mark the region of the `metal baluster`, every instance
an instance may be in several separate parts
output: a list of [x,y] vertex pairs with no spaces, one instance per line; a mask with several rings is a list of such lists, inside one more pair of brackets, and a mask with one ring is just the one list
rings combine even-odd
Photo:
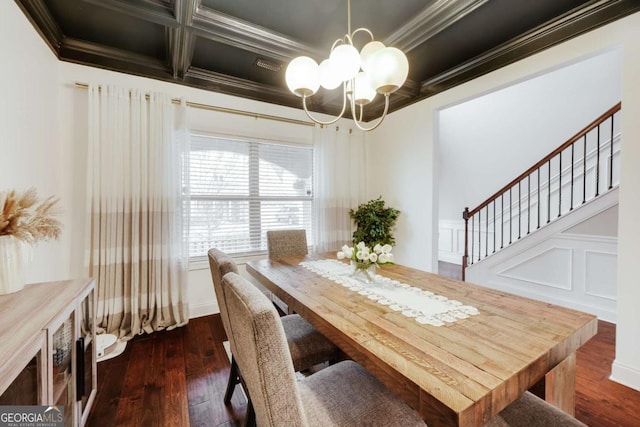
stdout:
[[488,226],[489,208],[489,204],[487,204],[486,209],[486,227],[485,246],[485,257],[489,256],[488,255],[488,230],[489,232]]
[[493,202],[493,233],[494,231],[493,238],[493,253],[495,253],[496,249],[496,199],[494,199]]
[[504,193],[505,195],[504,191],[501,196],[501,250],[504,246]]
[[561,198],[562,178],[562,150],[559,154],[559,180],[558,199],[559,199],[558,204],[558,217],[562,216],[561,215]]
[[614,115],[611,116],[611,132],[610,145],[609,178],[609,189],[612,189],[613,183],[613,156],[614,150],[613,152],[614,134]]
[[475,215],[471,217],[471,224],[472,228],[471,235],[471,257],[470,259],[472,265],[474,262],[474,239],[475,233],[474,235],[475,229],[474,231],[475,225]]
[[530,179],[530,173],[527,178],[528,180],[528,190],[527,188],[528,194],[528,199],[527,218],[527,234],[531,233],[530,232],[530,212],[531,198]]
[[510,195],[509,204],[510,217],[509,220],[509,244],[513,243],[512,242],[512,224],[513,220],[512,213],[512,187],[510,187],[509,190]]
[[518,226],[518,239],[522,238],[521,237],[521,181],[519,181],[518,184],[518,213],[519,217]]
[[551,159],[549,159],[548,164],[548,210],[547,224],[548,223],[550,222],[550,209],[551,189]]
[[598,125],[596,129],[597,129],[597,142],[596,163],[596,189],[595,196],[596,198],[599,194],[599,171],[600,149],[600,125]]
[[481,257],[481,208],[478,212],[478,222],[479,236],[478,234],[479,240],[479,254],[478,261],[480,261]]
[[574,142],[571,146],[571,189],[570,193],[571,197],[570,206],[570,211],[574,210],[573,209],[574,189],[574,148],[575,144]]
[[537,170],[537,199],[538,204],[537,209],[537,229],[541,228],[540,227],[541,200],[540,187],[540,173],[541,171],[540,166]]
[[586,148],[587,140],[587,136],[586,133],[583,137],[583,199],[582,203],[584,204],[586,201],[586,173],[587,153]]

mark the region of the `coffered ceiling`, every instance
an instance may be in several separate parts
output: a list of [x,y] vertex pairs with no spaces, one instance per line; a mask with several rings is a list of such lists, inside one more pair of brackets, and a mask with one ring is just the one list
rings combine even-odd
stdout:
[[[15,0],[59,59],[177,83],[252,99],[300,108],[300,99],[288,91],[284,77],[287,63],[296,56],[307,55],[319,61],[327,57],[332,43],[347,32],[347,0]],[[407,54],[410,69],[407,83],[390,97],[392,111],[486,73],[597,27],[640,10],[639,0],[352,0],[352,28],[368,27],[382,43],[400,48]],[[321,90],[309,100],[310,110],[335,114],[340,110],[342,98],[337,92]],[[378,96],[374,103],[366,108],[366,118],[378,117],[383,106],[382,97]]]

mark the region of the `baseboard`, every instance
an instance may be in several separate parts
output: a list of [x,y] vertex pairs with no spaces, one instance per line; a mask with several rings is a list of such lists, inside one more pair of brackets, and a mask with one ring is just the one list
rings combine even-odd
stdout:
[[614,361],[612,365],[612,373],[610,377],[611,380],[629,387],[634,389],[640,391],[640,370],[634,367],[628,366],[617,361]]
[[219,313],[219,308],[216,301],[209,301],[207,302],[203,302],[194,304],[190,304],[189,309],[189,313],[190,319],[196,318]]

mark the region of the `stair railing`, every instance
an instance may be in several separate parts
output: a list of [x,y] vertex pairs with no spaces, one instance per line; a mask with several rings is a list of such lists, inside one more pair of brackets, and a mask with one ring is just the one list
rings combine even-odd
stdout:
[[[613,188],[614,184],[614,168],[619,180],[619,167],[617,163],[619,148],[619,131],[616,139],[616,127],[619,121],[613,118],[621,109],[621,103],[618,103],[568,140],[473,209],[465,208],[463,214],[465,229],[464,254],[462,258],[462,280],[465,280],[465,272],[467,267],[485,258],[547,224],[588,201]],[[606,169],[606,175],[601,175],[601,169]]]

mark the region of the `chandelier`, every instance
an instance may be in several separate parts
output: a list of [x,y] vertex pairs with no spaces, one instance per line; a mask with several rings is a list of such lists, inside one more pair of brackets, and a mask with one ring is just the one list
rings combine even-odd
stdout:
[[[408,75],[408,60],[402,51],[393,47],[386,47],[383,43],[374,40],[372,32],[366,28],[359,28],[351,32],[351,1],[348,0],[347,12],[348,32],[344,37],[336,40],[333,44],[328,59],[324,59],[319,65],[315,60],[307,56],[301,56],[294,59],[288,65],[285,78],[288,88],[296,95],[302,98],[302,105],[307,116],[316,123],[327,126],[343,117],[349,102],[352,117],[357,127],[364,131],[373,130],[381,124],[387,114],[389,105],[389,96],[403,85]],[[321,85],[324,89],[332,90],[337,88],[342,84],[343,96],[342,110],[338,116],[328,121],[322,121],[313,117],[307,107],[307,99],[315,94]],[[366,127],[362,122],[365,105],[373,101],[377,93],[385,96],[385,104],[383,113],[372,126]],[[367,33],[371,40],[358,52],[353,42],[357,33]]]

